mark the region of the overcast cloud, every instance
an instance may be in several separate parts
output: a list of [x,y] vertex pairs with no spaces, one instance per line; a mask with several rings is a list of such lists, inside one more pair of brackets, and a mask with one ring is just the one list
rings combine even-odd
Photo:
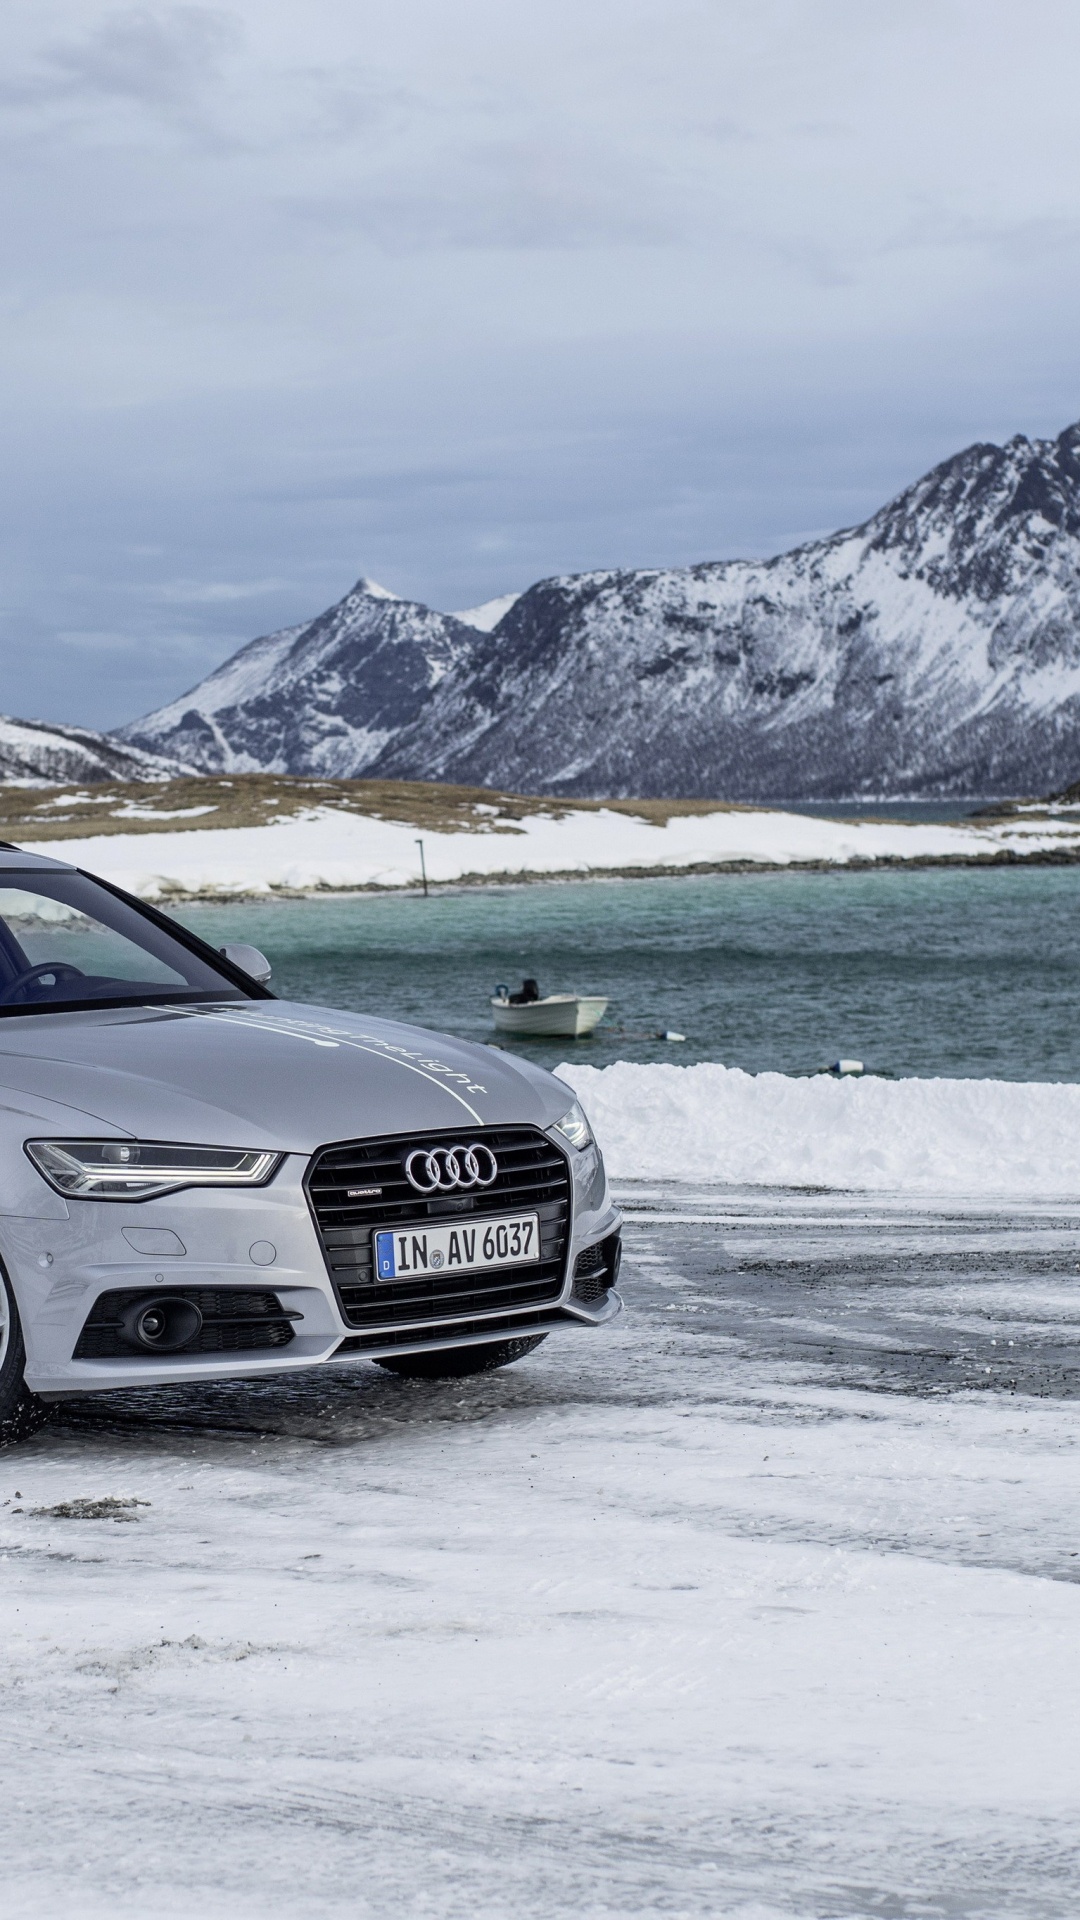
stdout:
[[7,0],[0,71],[0,349],[4,363],[0,710],[110,726],[178,692],[251,635],[317,613],[363,573],[438,607],[465,606],[557,571],[766,553],[862,516],[936,460],[975,438],[1052,433],[1080,414],[1076,316],[1080,286],[1080,11],[1062,0],[457,0],[322,0],[118,6],[91,0]]

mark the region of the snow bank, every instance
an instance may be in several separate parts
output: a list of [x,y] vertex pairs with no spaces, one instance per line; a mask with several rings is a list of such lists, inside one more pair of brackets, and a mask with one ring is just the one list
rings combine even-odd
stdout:
[[779,867],[803,864],[845,865],[853,861],[991,858],[1005,849],[1021,856],[1056,850],[1080,851],[1080,821],[1070,819],[1004,821],[986,825],[843,821],[775,811],[729,810],[672,817],[663,825],[608,809],[557,814],[541,810],[520,820],[449,832],[426,831],[408,823],[321,808],[265,826],[91,836],[46,842],[39,850],[91,869],[147,899],[186,894],[230,895],[416,885],[421,877],[417,835],[422,832],[429,879],[449,883],[466,877],[527,876],[684,869],[740,863]]
[[612,1174],[618,1178],[691,1178],[739,1183],[1006,1196],[1080,1194],[1080,1086],[983,1080],[791,1078],[772,1072],[757,1075],[711,1063],[689,1066],[619,1063],[600,1069],[575,1063],[557,1068],[588,1111]]

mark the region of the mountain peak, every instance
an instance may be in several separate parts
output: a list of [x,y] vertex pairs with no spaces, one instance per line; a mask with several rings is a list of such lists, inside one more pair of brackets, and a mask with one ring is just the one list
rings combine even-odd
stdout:
[[349,597],[363,595],[377,599],[395,601],[402,598],[368,577],[361,577],[352,589]]
[[117,730],[119,739],[146,751],[148,742],[169,739],[172,752],[206,772],[290,771],[301,765],[328,777],[351,777],[415,720],[440,681],[459,667],[472,640],[478,638],[453,618],[397,596],[369,579],[361,579],[340,601],[310,621],[252,641],[189,692],[144,719]]

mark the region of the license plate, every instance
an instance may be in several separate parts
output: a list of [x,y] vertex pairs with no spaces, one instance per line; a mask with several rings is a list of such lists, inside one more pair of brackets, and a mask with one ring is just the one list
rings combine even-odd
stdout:
[[493,1219],[482,1218],[423,1227],[375,1231],[374,1238],[376,1280],[382,1281],[422,1278],[428,1275],[511,1266],[536,1261],[540,1254],[538,1216],[533,1213]]

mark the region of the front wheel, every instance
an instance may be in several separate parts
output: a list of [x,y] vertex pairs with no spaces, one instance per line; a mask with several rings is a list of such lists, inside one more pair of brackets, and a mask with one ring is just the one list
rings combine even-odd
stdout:
[[401,1376],[434,1380],[463,1377],[482,1373],[509,1365],[536,1349],[547,1336],[540,1334],[535,1336],[467,1346],[437,1352],[409,1354],[398,1359],[386,1358],[377,1360],[376,1364]]
[[27,1438],[43,1424],[47,1416],[44,1404],[25,1386],[25,1350],[18,1312],[10,1282],[0,1270],[0,1446],[14,1444]]

